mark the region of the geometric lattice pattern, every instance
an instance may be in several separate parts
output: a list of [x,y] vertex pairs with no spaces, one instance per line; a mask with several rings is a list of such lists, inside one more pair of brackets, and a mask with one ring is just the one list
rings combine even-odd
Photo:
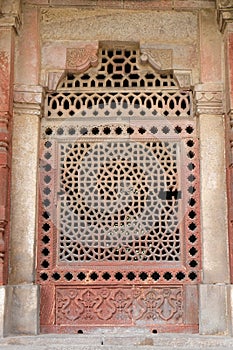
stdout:
[[85,73],[75,76],[71,74],[58,85],[58,91],[62,90],[69,91],[73,89],[78,90],[84,90],[90,88],[96,88],[98,89],[103,88],[108,89],[119,88],[122,90],[125,88],[135,88],[139,87],[145,90],[149,88],[163,88],[163,89],[176,87],[177,85],[172,73],[164,74],[157,73],[150,67],[146,65],[144,70],[140,64],[140,55],[138,54],[138,50],[132,49],[101,49],[100,52],[101,61],[100,66],[96,75]]
[[163,73],[155,71],[150,65],[140,62],[140,49],[101,49],[99,53],[99,65],[82,74],[67,74],[58,85],[57,90],[46,93],[45,114],[42,121],[40,172],[40,200],[37,279],[41,286],[41,325],[44,332],[77,332],[78,327],[109,326],[146,326],[167,331],[177,331],[181,328],[196,330],[198,321],[194,316],[198,301],[196,284],[200,281],[200,253],[198,140],[196,136],[196,123],[192,109],[192,91],[181,91],[172,72]]
[[60,192],[64,193],[60,196],[60,231],[59,244],[60,252],[59,257],[61,261],[71,262],[80,261],[180,261],[180,240],[178,210],[178,198],[177,167],[176,163],[177,143],[153,142],[115,142],[61,144],[60,149],[61,168],[60,187]]
[[181,91],[177,89],[177,83],[174,78],[172,73],[158,74],[149,66],[140,65],[140,56],[137,50],[107,50],[103,49],[100,53],[101,61],[99,69],[97,74],[84,73],[76,76],[72,74],[68,75],[58,86],[58,91],[50,93],[47,97],[46,110],[47,117],[66,118],[75,116],[81,118],[85,117],[91,113],[92,117],[112,117],[119,115],[137,116],[142,117],[146,114],[153,117],[157,116],[176,117],[187,117],[191,115],[191,93],[188,91]]

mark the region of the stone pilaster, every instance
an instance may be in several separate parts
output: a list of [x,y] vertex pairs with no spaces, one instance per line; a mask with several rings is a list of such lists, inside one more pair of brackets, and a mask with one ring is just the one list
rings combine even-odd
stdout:
[[11,249],[9,263],[10,267],[9,280],[9,285],[17,285],[34,283],[35,267],[36,218],[37,198],[37,179],[38,157],[38,148],[39,130],[41,111],[41,103],[43,99],[42,89],[40,86],[16,85],[14,93],[14,118],[12,148],[12,205],[11,228]]
[[[197,85],[195,89],[196,105],[196,112],[198,119],[200,134],[200,162],[201,194],[202,222],[202,269],[203,273],[202,284],[199,289],[200,295],[200,334],[229,334],[230,330],[229,323],[230,312],[229,301],[229,294],[228,290],[230,282],[228,244],[227,221],[226,175],[225,168],[225,129],[223,97],[223,86],[218,83],[207,83],[205,84]],[[219,307],[214,309],[215,314],[213,318],[213,305],[218,305]]]
[[1,13],[0,24],[0,93],[0,284],[6,284],[7,280],[7,263],[8,257],[7,253],[9,226],[9,211],[10,203],[9,199],[10,185],[11,143],[11,128],[12,120],[13,102],[12,97],[13,93],[14,65],[15,37],[16,32],[19,28],[20,22],[20,1],[13,0],[6,2],[0,2],[0,9]]
[[12,149],[12,192],[11,205],[12,205],[10,250],[9,263],[9,284],[6,291],[6,299],[5,328],[4,335],[17,334],[38,334],[39,287],[33,284],[35,280],[36,232],[37,184],[38,154],[38,148],[39,130],[41,111],[41,106],[43,99],[43,91],[41,86],[16,84],[14,91],[14,115]]
[[208,83],[196,86],[196,110],[199,125],[201,149],[200,148],[201,190],[202,226],[202,236],[203,248],[202,252],[203,260],[203,283],[229,283],[229,269],[228,248],[227,225],[226,187],[225,158],[225,145],[224,140],[225,136],[223,110],[223,88],[221,84]]

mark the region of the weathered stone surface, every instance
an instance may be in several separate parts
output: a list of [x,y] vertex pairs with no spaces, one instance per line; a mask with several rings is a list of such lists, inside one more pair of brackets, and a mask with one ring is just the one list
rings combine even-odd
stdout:
[[228,248],[227,226],[226,184],[225,180],[226,176],[225,172],[224,143],[224,121],[222,116],[204,115],[199,116],[200,140],[200,156],[201,178],[201,197],[202,219],[202,238],[203,246],[202,250],[203,262],[203,283],[229,283]]
[[4,335],[17,334],[27,334],[36,335],[38,332],[38,291],[39,287],[35,285],[20,285],[16,286],[7,286],[6,291],[5,327]]
[[38,84],[38,80],[40,65],[39,40],[38,26],[37,17],[37,8],[32,7],[26,8],[25,6],[23,14],[23,24],[22,29],[20,35],[18,39],[18,43],[16,53],[15,83],[21,84],[36,85]]
[[228,294],[229,296],[228,286],[224,285],[212,285],[204,284],[200,286],[200,334],[229,334],[229,319],[230,315],[229,300]]
[[58,40],[92,40],[123,40],[136,41],[140,40],[144,42],[146,41],[167,42],[176,43],[182,41],[183,44],[188,43],[193,45],[197,40],[197,14],[190,12],[160,12],[156,11],[152,12],[142,11],[140,13],[112,10],[103,9],[100,17],[95,10],[74,9],[44,8],[41,12],[41,33],[43,41],[47,40],[51,41]]
[[200,59],[201,81],[202,83],[209,82],[220,82],[222,79],[222,40],[221,35],[218,30],[217,24],[215,20],[215,11],[210,9],[211,10],[202,10],[200,13],[200,43],[201,47],[200,52]]

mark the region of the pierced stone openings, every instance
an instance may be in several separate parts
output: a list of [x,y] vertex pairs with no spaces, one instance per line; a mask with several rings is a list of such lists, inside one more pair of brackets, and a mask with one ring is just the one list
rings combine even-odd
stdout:
[[136,46],[127,48],[121,47],[112,49],[107,46],[99,49],[99,63],[84,73],[68,72],[61,80],[56,90],[47,93],[41,136],[39,234],[38,251],[38,282],[41,286],[41,332],[76,332],[81,329],[104,326],[145,326],[157,331],[197,331],[198,298],[197,288],[200,278],[198,155],[195,119],[193,115],[191,91],[181,91],[172,72],[157,72],[151,66],[140,61],[140,49]]

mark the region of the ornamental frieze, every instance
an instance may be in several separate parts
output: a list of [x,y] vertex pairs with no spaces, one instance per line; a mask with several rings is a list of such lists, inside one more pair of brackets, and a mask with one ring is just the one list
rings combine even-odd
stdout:
[[156,322],[161,323],[181,323],[183,320],[183,292],[181,287],[170,287],[145,288],[137,288],[133,289],[129,288],[71,288],[57,287],[56,293],[57,323],[61,325],[68,325],[71,323],[84,324],[116,324],[121,325],[142,324],[140,323],[148,324]]

